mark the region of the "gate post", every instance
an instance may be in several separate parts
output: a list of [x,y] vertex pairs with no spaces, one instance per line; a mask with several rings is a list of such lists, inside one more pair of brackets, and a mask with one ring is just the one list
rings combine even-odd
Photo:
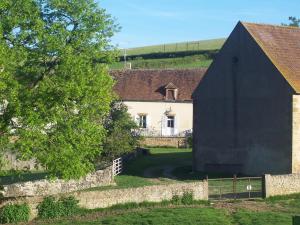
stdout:
[[237,178],[236,174],[234,174],[233,179],[233,188],[234,198],[236,201],[236,188]]
[[261,189],[262,197],[263,198],[265,199],[266,197],[266,181],[265,174],[263,174],[262,177],[262,182],[261,186],[262,190]]

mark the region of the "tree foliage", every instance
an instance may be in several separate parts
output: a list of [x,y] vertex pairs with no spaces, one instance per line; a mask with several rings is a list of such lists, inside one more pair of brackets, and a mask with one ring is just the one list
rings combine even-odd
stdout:
[[107,138],[104,143],[104,150],[102,154],[102,157],[107,160],[110,160],[130,152],[134,150],[139,144],[141,137],[137,131],[138,126],[127,111],[127,107],[122,103],[118,102],[114,102],[111,111],[110,116],[106,122],[105,126],[108,132]]
[[108,73],[106,64],[116,57],[110,42],[110,37],[119,29],[111,17],[92,0],[0,0],[0,65],[5,70],[0,73],[0,100],[9,102],[1,118],[1,129],[3,133],[0,141],[7,143],[8,137],[12,135],[19,137],[13,145],[23,159],[35,157],[53,176],[60,176],[66,179],[81,177],[93,169],[93,162],[95,158],[102,150],[102,143],[106,133],[103,123],[110,110],[110,105],[113,99],[112,88],[114,82]]
[[295,17],[291,16],[287,19],[290,21],[288,24],[284,24],[284,23],[281,25],[296,27],[300,27],[300,19],[299,19]]

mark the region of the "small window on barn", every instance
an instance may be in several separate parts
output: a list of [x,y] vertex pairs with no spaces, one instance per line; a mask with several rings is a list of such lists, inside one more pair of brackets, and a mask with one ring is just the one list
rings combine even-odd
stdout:
[[173,83],[169,83],[169,84],[165,86],[166,94],[165,99],[168,100],[177,100],[178,93],[178,89]]

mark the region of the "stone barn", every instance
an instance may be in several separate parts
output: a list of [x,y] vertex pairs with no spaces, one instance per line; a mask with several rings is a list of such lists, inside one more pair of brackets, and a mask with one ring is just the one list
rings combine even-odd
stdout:
[[300,167],[300,29],[298,28],[248,23],[239,22],[227,40],[204,76],[193,94],[194,109],[193,130],[193,147],[194,169],[200,171],[208,171],[234,173],[238,173],[250,175],[260,175],[264,173],[278,174],[287,173],[300,173]]

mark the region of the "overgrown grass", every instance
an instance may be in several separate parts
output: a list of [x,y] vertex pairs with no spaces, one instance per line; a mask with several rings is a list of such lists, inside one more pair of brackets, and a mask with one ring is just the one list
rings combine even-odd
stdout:
[[279,205],[284,208],[289,210],[288,211],[291,213],[300,214],[300,193],[296,193],[298,194],[293,194],[282,196],[276,196],[270,197],[265,200],[268,204],[275,205]]
[[257,212],[241,210],[232,215],[235,222],[240,225],[291,225],[292,223],[292,216],[290,215],[285,214],[276,212]]
[[[52,221],[48,224],[65,225],[73,224],[75,225],[79,224],[100,225],[106,224],[107,225],[168,225],[172,224],[181,225],[192,225],[196,224],[203,225],[279,225],[292,225],[292,216],[284,213],[266,212],[256,212],[244,210],[239,210],[235,212],[231,212],[224,209],[219,209],[203,206],[198,207],[194,205],[192,206],[173,206],[154,208],[152,203],[142,203],[145,205],[129,204],[124,205],[121,207],[110,208],[110,213],[95,215],[95,214],[90,218],[88,214],[84,215],[84,217],[72,218],[68,220],[67,218],[59,220]],[[38,224],[45,224],[45,220],[44,223],[35,223]]]

